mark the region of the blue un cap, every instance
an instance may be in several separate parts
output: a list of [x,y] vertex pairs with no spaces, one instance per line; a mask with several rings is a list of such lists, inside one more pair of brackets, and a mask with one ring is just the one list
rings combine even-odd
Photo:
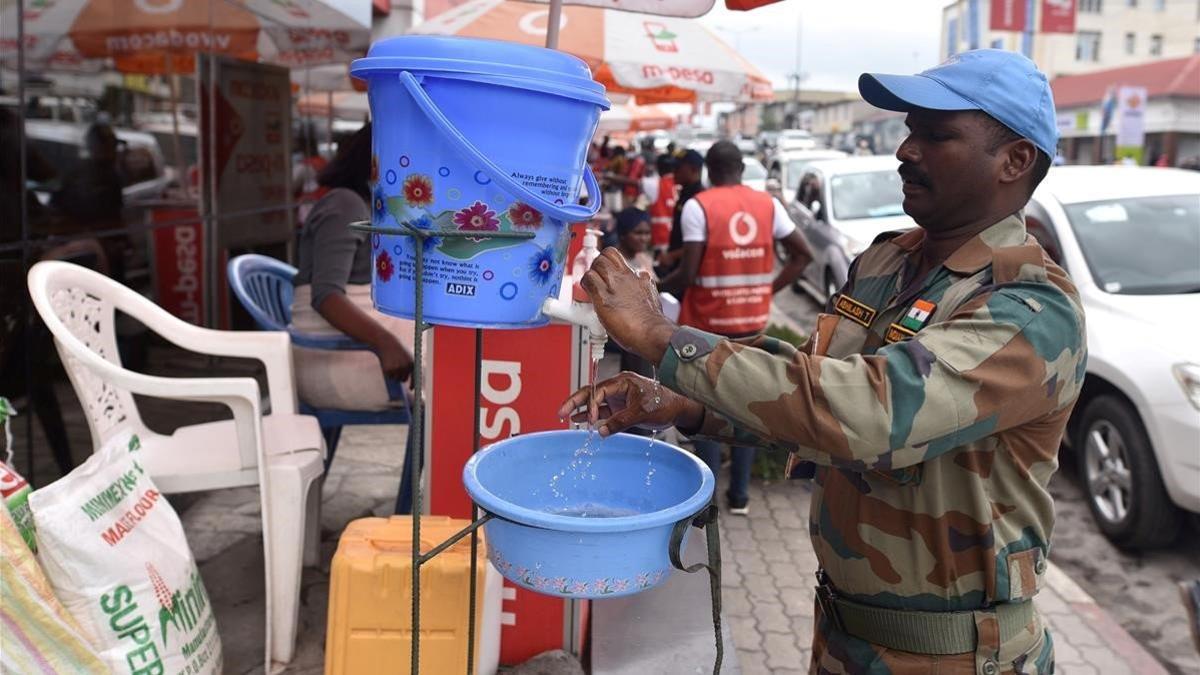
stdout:
[[1050,157],[1055,157],[1058,138],[1056,114],[1051,90],[1046,77],[1030,59],[1018,53],[993,49],[978,49],[955,55],[942,64],[913,76],[863,73],[858,82],[859,92],[867,102],[881,109],[905,112],[921,109],[949,111],[981,110],[1031,142]]

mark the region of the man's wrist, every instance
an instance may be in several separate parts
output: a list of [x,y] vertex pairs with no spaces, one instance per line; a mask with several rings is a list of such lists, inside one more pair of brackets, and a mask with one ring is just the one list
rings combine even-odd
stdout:
[[675,425],[680,432],[686,435],[690,435],[699,431],[703,424],[706,410],[703,405],[690,399],[686,399],[686,404],[684,409],[680,414],[676,416]]
[[670,343],[671,338],[677,329],[675,325],[665,318],[660,321],[654,323],[644,331],[645,340],[641,349],[637,350],[641,356],[650,362],[656,364],[661,362]]

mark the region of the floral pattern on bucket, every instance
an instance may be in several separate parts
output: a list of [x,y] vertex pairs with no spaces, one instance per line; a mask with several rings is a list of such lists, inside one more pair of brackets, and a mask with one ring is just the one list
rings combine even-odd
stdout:
[[[433,220],[427,215],[423,215],[416,220],[409,223],[410,226],[421,230],[431,230],[436,229]],[[428,237],[424,239],[423,250],[426,255],[432,252],[441,244],[442,240],[440,237]]]
[[376,187],[373,193],[372,204],[374,216],[377,224],[382,224],[389,214],[387,203],[387,198],[381,187]]
[[395,269],[391,256],[386,250],[382,250],[377,254],[375,262],[375,267],[377,278],[382,282],[388,282],[393,276]]
[[453,220],[458,229],[464,231],[478,231],[482,232],[499,231],[500,222],[496,217],[496,213],[481,201],[477,201],[473,204],[461,210],[454,214]]
[[531,206],[522,202],[515,202],[509,208],[507,213],[509,219],[514,227],[522,229],[536,229],[541,227],[543,223],[543,215]]
[[423,174],[413,173],[405,179],[403,187],[403,196],[408,205],[415,207],[423,207],[431,205],[434,201],[433,183],[431,178]]
[[529,273],[530,279],[543,287],[554,275],[554,253],[551,247],[547,247],[541,249],[530,258],[529,265]]
[[537,591],[549,594],[598,596],[614,594],[620,594],[643,590],[657,585],[669,574],[670,570],[665,569],[639,574],[632,578],[623,578],[609,577],[593,579],[579,579],[562,576],[550,577],[539,574],[537,570],[522,566],[515,566],[507,560],[497,551],[493,549],[489,553],[490,559],[503,576]]

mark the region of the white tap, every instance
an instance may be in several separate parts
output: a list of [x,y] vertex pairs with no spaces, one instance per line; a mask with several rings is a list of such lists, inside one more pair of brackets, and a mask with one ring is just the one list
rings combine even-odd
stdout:
[[553,319],[585,328],[588,332],[591,357],[594,363],[603,357],[608,336],[585,292],[578,284],[599,253],[599,238],[602,233],[588,228],[583,239],[583,248],[576,256],[573,262],[571,274],[564,274],[557,297],[545,299],[541,309],[543,314]]

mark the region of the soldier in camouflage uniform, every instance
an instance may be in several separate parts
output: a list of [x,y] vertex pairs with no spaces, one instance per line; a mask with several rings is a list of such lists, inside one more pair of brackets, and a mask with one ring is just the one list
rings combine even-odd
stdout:
[[768,337],[741,342],[674,325],[660,315],[652,286],[631,272],[612,249],[602,255],[583,281],[611,338],[658,365],[663,387],[627,373],[572,395],[560,412],[602,421],[602,435],[636,424],[677,425],[684,433],[784,450],[816,471],[809,527],[819,563],[813,673],[1051,673],[1054,668],[1052,640],[1031,602],[1043,581],[1055,513],[1047,483],[1057,466],[1057,449],[1083,380],[1086,354],[1083,310],[1072,282],[1025,231],[1022,208],[1050,165],[1057,140],[1054,109],[1046,79],[1028,59],[1013,53],[979,49],[915,77],[863,75],[859,87],[866,101],[905,112],[911,133],[898,150],[906,211],[922,227],[882,236],[854,262],[847,283],[828,305],[808,343],[800,351]]

